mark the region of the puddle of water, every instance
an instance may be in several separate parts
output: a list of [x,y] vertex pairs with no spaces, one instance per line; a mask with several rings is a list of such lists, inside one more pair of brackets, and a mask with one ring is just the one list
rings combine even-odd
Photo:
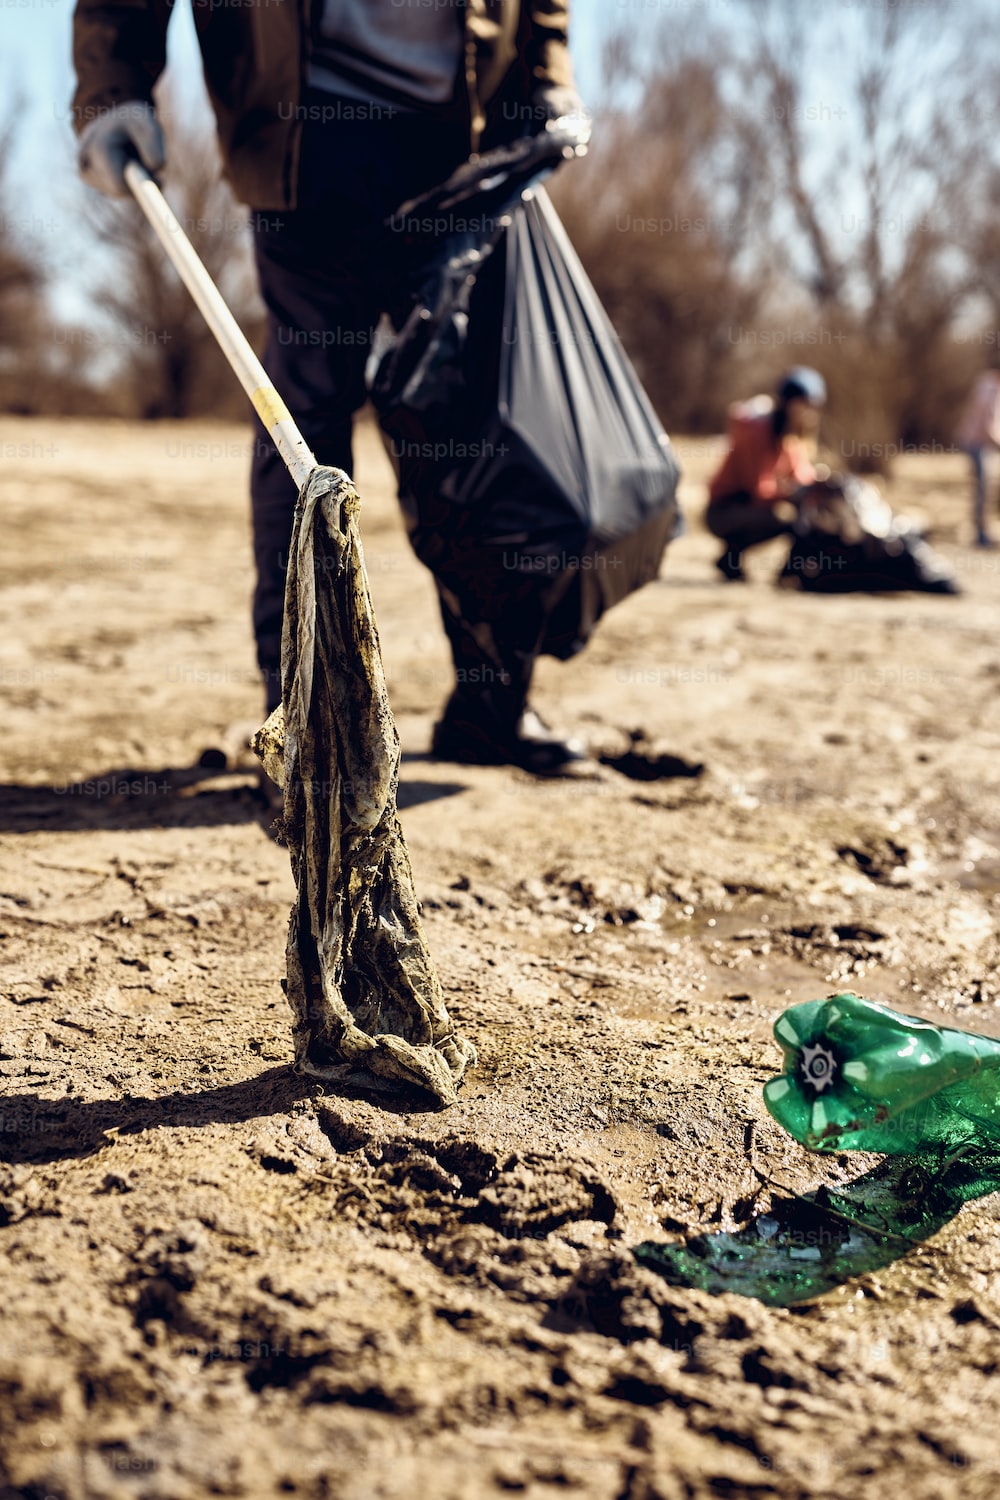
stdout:
[[[617,1013],[631,1018],[673,1022],[689,1012],[705,1018],[724,1016],[733,1021],[744,1007],[748,1015],[763,1006],[770,1016],[775,1008],[817,997],[838,988],[861,988],[863,974],[830,975],[831,965],[850,960],[858,944],[879,943],[882,933],[850,924],[828,925],[818,919],[815,911],[779,903],[762,895],[744,899],[735,911],[686,906],[667,912],[653,932],[649,923],[630,927],[629,955],[635,960],[645,959],[644,976],[648,983],[610,1001]],[[784,950],[790,934],[806,937],[815,933],[816,956],[799,956]],[[879,960],[874,953],[867,965],[874,970]],[[651,994],[648,981],[652,976],[659,981]],[[892,988],[895,993],[897,977],[893,976]]]

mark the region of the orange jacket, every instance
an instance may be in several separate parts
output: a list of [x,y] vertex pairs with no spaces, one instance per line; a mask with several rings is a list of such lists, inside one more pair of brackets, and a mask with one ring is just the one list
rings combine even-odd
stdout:
[[813,483],[816,477],[807,442],[790,434],[776,439],[773,429],[773,403],[768,397],[759,397],[749,402],[736,404],[729,411],[728,435],[730,446],[720,467],[709,483],[710,504],[747,492],[757,504],[774,504],[788,493],[788,479],[796,486]]

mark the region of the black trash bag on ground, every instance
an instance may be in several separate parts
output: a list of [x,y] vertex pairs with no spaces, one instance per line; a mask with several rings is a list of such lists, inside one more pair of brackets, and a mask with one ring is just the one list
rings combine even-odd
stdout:
[[567,151],[557,132],[541,132],[466,164],[441,187],[397,211],[392,225],[408,238],[414,275],[412,308],[378,367],[371,394],[387,450],[395,466],[411,544],[467,621],[490,621],[526,588],[542,597],[544,621],[539,650],[563,658],[582,648],[603,611],[656,576],[666,544],[683,528],[676,496],[679,468],[667,438],[540,183]]
[[894,515],[887,502],[872,485],[852,475],[835,476],[809,487],[801,499],[789,555],[779,580],[782,584],[815,592],[891,591],[914,590],[951,594],[960,593],[960,587],[942,558],[931,548],[914,523],[905,516]]

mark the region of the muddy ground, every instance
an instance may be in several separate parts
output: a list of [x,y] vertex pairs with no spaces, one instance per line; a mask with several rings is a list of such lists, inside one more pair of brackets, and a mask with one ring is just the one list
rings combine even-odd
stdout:
[[801,1191],[857,1177],[873,1159],[810,1157],[766,1116],[760,1088],[780,1060],[769,1029],[783,1006],[848,987],[916,1014],[1000,1035],[997,905],[1000,889],[998,555],[970,551],[963,462],[953,454],[904,456],[889,497],[929,518],[966,588],[963,597],[806,597],[773,589],[776,550],[754,553],[746,587],[718,583],[697,514],[717,444],[681,441],[691,531],[670,549],[660,580],[610,615],[582,659],[540,668],[537,704],[613,756],[641,729],[646,747],[703,772],[639,781],[606,767],[595,781],[539,783],[514,770],[436,765],[424,756],[449,673],[430,580],[408,552],[376,436],[363,430],[358,466],[367,554],[402,747],[401,811],[430,942],[452,1011],[481,1057],[450,1112],[339,1095],[291,1074],[288,1014],[280,985],[291,876],[231,727],[259,712],[247,608],[250,567],[245,491],[249,428],[47,424],[3,421],[2,756],[0,1220],[5,1318],[0,1344],[2,1496],[192,1499],[209,1495],[461,1500],[492,1496],[659,1500],[714,1496],[991,1497],[1000,1492],[1000,1196],[970,1204],[912,1253],[796,1309],[675,1288],[632,1259],[637,1242],[736,1228],[769,1202],[762,1175]]

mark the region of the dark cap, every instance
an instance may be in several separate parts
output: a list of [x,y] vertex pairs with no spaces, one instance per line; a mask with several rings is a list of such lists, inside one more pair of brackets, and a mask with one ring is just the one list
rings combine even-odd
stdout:
[[802,399],[817,407],[825,406],[827,396],[827,391],[825,381],[818,371],[810,367],[798,366],[786,371],[779,380],[777,390],[777,400],[781,406],[794,399]]

